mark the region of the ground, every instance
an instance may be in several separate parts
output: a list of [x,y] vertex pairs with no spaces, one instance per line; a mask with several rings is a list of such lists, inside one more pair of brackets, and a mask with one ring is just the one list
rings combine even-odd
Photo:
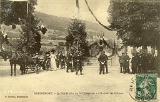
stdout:
[[[20,75],[20,71],[18,66],[17,69],[17,76],[15,77],[10,77],[10,66],[0,66],[0,81],[1,79],[0,88],[0,102],[136,102],[130,96],[134,97],[134,95],[133,94],[129,95],[129,93],[131,93],[130,89],[130,85],[132,85],[132,79],[134,79],[135,75],[131,74],[125,74],[119,73],[119,66],[109,66],[109,73],[104,75],[99,75],[99,71],[98,66],[93,65],[95,66],[89,65],[91,66],[85,66],[83,72],[84,75],[75,75],[75,72],[71,73],[72,72],[66,73],[66,70],[59,69],[56,71],[48,71],[40,70],[40,71],[39,75],[31,71],[24,75]],[[41,92],[51,93],[51,95],[39,95],[36,93]],[[26,96],[23,98],[21,97],[17,98],[17,96]],[[158,77],[158,79],[158,84],[160,81]],[[158,90],[160,89],[158,86]]]

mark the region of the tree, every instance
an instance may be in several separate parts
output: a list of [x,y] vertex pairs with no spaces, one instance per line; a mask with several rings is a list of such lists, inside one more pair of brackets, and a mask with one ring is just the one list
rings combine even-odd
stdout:
[[[34,11],[35,7],[33,6],[37,5],[37,0],[20,1],[16,1],[12,2],[14,1],[5,0],[1,0],[1,7],[0,11],[1,13],[1,17],[0,21],[5,21],[6,26],[7,25],[10,25],[14,23],[15,24],[19,24],[19,22],[18,18],[25,19],[27,19],[28,15],[31,15]],[[27,8],[27,4],[28,6],[28,11]]]
[[72,21],[69,25],[68,30],[68,35],[66,37],[66,44],[68,49],[71,50],[71,46],[74,47],[74,50],[79,51],[80,51],[84,54],[82,55],[89,55],[89,49],[87,41],[86,42],[87,34],[85,30],[86,28],[85,22],[81,20],[76,19],[72,19]]
[[130,46],[134,46],[138,47],[141,46],[145,47],[147,46],[156,47],[159,53],[158,54],[158,58],[160,62],[160,59],[160,17],[160,2],[152,1],[144,1],[142,2],[141,0],[137,1],[138,0],[132,0],[129,2],[125,2],[125,0],[111,0],[110,5],[108,10],[110,18],[109,17],[110,28],[117,30],[117,33],[118,37],[122,39],[124,44],[125,45]]
[[[36,15],[34,13],[35,5],[37,5],[37,0],[28,0],[28,3],[24,1],[18,2],[14,2],[6,1],[1,3],[1,12],[2,16],[1,21],[4,21],[6,25],[9,25],[20,24],[22,29],[20,38],[17,42],[19,43],[16,45],[15,44],[16,49],[21,51],[25,49],[26,52],[33,54],[40,51],[41,45],[41,38],[40,31],[44,34],[46,33],[47,29],[45,27],[41,27],[40,21]],[[27,6],[28,4],[28,8]]]

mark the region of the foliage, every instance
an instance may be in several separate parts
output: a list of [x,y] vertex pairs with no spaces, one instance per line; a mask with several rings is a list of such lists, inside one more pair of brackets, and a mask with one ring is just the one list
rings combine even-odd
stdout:
[[86,40],[87,36],[87,34],[85,30],[86,29],[86,25],[84,21],[76,19],[72,19],[72,21],[69,25],[68,30],[68,35],[66,37],[66,44],[69,50],[71,49],[71,45],[73,47],[75,51],[81,51],[84,55],[88,55],[89,51],[89,49],[88,44]]
[[160,2],[145,2],[137,1],[133,0],[129,2],[125,2],[122,0],[111,0],[108,12],[109,12],[110,18],[109,17],[109,22],[111,25],[110,27],[113,29],[119,30],[117,32],[118,37],[122,39],[124,43],[125,44],[131,46],[153,46],[159,46],[160,42],[159,40],[160,36],[159,32],[160,30],[160,21],[159,23],[160,17]]
[[[1,5],[2,6],[1,11],[2,16],[1,21],[3,21],[8,25],[20,24],[22,29],[22,31],[20,31],[21,35],[19,40],[17,40],[18,44],[15,46],[17,50],[24,51],[33,54],[40,51],[41,45],[41,39],[40,30],[44,35],[47,29],[45,28],[40,28],[40,24],[39,26],[40,21],[36,15],[34,13],[35,5],[37,5],[37,0],[29,0],[28,3],[24,1],[17,2],[5,1],[7,2],[2,2]],[[28,11],[27,8],[27,4],[28,6]]]
[[[140,0],[132,0],[129,2],[124,1],[126,0],[111,0],[110,3],[109,9],[108,11],[110,16],[109,20],[108,20],[111,25],[109,26],[113,29],[117,30],[117,33],[118,37],[122,39],[124,44],[126,45],[133,46],[138,46],[136,47],[142,46],[142,48],[146,48],[147,46],[156,47],[158,53],[156,61],[159,62],[160,60],[160,18],[160,2],[156,0],[149,1],[147,0],[146,1]],[[157,64],[157,70],[160,70],[160,62],[158,66]]]
[[7,25],[10,25],[14,23],[14,24],[18,24],[19,22],[18,18],[25,19],[27,19],[27,15],[31,15],[30,14],[34,12],[35,7],[33,6],[37,5],[37,0],[28,0],[28,14],[27,13],[27,2],[25,1],[18,1],[20,2],[13,1],[15,2],[7,0],[2,0],[1,5],[1,10],[0,8],[1,12],[1,21],[5,21],[6,26]]

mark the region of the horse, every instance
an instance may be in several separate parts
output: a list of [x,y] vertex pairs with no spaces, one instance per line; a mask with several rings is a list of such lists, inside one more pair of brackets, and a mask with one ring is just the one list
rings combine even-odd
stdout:
[[[9,51],[11,52],[7,51],[2,51],[1,53],[0,51],[0,56],[1,56],[5,59],[9,58],[9,60],[11,68],[11,76],[14,76],[12,75],[16,76],[16,65],[17,63],[20,67],[21,73],[22,75],[25,74],[26,71],[25,70],[26,68],[25,67],[27,59],[27,55],[23,53],[19,52],[13,52]],[[14,68],[13,70],[13,66],[14,64]]]

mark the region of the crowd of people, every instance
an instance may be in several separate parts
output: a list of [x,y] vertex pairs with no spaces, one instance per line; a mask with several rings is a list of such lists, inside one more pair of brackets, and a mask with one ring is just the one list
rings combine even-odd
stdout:
[[[119,57],[120,69],[120,73],[127,73],[138,74],[149,73],[151,71],[156,70],[156,56],[152,55],[154,54],[144,52],[140,53],[137,52],[132,54],[132,58],[131,58],[126,54],[128,53],[122,53],[121,57],[120,55]],[[132,68],[129,68],[130,67]]]
[[[48,67],[52,70],[56,71],[58,69],[65,69],[67,73],[72,72],[76,72],[76,74],[77,76],[80,71],[80,75],[83,75],[82,70],[83,72],[83,58],[81,52],[79,51],[73,54],[73,53],[68,51],[67,54],[62,53],[62,51],[58,52],[60,53],[55,54],[55,50],[53,50],[45,52],[44,58],[41,59],[44,59],[44,63],[48,62]],[[146,52],[139,53],[137,52],[132,54],[132,58],[131,58],[126,54],[128,53],[122,53],[122,54],[120,57],[119,55],[120,73],[128,73],[137,74],[148,73],[149,71],[156,70],[156,57],[154,56],[150,53],[144,53]],[[108,74],[108,57],[105,53],[105,51],[101,51],[101,53],[99,57],[98,56],[99,66],[99,74]],[[47,66],[46,64],[43,64],[43,69],[45,70]],[[42,55],[41,53],[40,55]]]
[[[50,50],[52,51],[47,51],[44,53],[37,56],[36,55],[32,58],[36,58],[36,57],[40,59],[44,59],[43,64],[43,66],[42,66],[44,70],[46,70],[48,66],[51,71],[56,71],[58,69],[66,69],[66,72],[69,73],[69,71],[72,72],[76,72],[76,74],[77,76],[80,71],[80,75],[83,75],[82,71],[83,69],[82,65],[83,66],[82,56],[79,50],[78,52],[77,52],[73,54],[70,52],[69,51],[66,55],[60,51],[59,53],[55,54],[55,50]],[[43,55],[43,57],[40,56]]]

